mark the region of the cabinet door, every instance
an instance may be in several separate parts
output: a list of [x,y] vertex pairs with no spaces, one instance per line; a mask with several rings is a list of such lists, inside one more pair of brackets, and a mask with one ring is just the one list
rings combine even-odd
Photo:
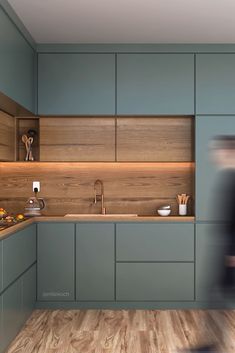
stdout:
[[0,45],[1,49],[0,62],[0,91],[30,111],[34,113],[34,96],[35,90],[34,83],[35,71],[34,73],[35,65],[36,53],[32,47],[28,43],[17,28],[17,27],[14,23],[1,7],[0,10]]
[[198,54],[196,57],[196,114],[235,114],[235,54]]
[[221,176],[217,168],[209,151],[208,147],[213,137],[219,135],[234,135],[235,127],[235,116],[201,116],[196,118],[196,218],[199,220],[221,220],[222,214],[220,211],[220,207],[223,203],[223,193],[220,188]]
[[117,300],[123,300],[127,301],[131,300],[144,301],[163,301],[194,300],[194,263],[118,263],[117,266],[116,280]]
[[0,241],[0,293],[2,292],[3,288],[3,267],[2,260],[3,262],[2,249],[3,249],[2,245],[2,241]]
[[194,56],[191,54],[119,54],[117,57],[117,114],[153,115],[160,114],[194,114]]
[[75,226],[71,223],[38,223],[37,264],[37,299],[40,301],[67,301],[74,300],[74,268],[75,264],[74,255],[75,233]]
[[22,293],[23,297],[22,298],[22,308],[24,319],[24,321],[26,321],[28,317],[29,317],[35,306],[36,298],[36,264],[28,270],[22,277]]
[[2,298],[2,303],[3,307],[2,318],[3,340],[2,344],[3,348],[7,349],[6,348],[14,338],[20,329],[24,322],[24,316],[22,310],[22,282],[21,277],[3,293]]
[[214,224],[197,224],[196,227],[196,301],[206,301],[214,299],[211,297],[212,293],[216,294],[215,287],[218,282],[220,278],[221,272],[224,266],[224,250],[225,244],[223,236],[223,230],[222,226]]
[[114,224],[102,224],[98,223],[88,224],[77,224],[76,229],[76,272],[77,280],[76,284],[77,288],[77,300],[83,301],[90,300],[114,300],[114,270],[115,266],[114,261]]
[[38,108],[39,114],[66,115],[77,115],[81,114],[88,115],[111,115],[115,113],[115,54],[71,54],[39,54],[38,63]]
[[78,117],[74,118],[70,117],[58,118],[44,117],[46,118],[40,118],[40,160],[45,161],[115,161],[115,119],[111,117],[96,117],[90,118]]
[[2,241],[3,251],[3,289],[5,288],[19,276],[36,261],[36,225],[31,225]]
[[2,295],[0,295],[0,353],[4,353],[3,338],[3,322],[2,318],[3,314],[3,302]]
[[116,251],[117,261],[194,261],[194,224],[152,224],[140,223],[130,224],[126,223],[124,224],[117,224],[116,237]]

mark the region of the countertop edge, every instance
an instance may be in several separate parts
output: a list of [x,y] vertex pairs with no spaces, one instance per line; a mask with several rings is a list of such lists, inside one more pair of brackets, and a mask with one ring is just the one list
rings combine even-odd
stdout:
[[116,223],[124,222],[134,223],[138,223],[142,222],[147,223],[195,223],[195,217],[191,216],[169,216],[165,217],[157,216],[139,216],[115,217],[95,216],[85,216],[80,215],[75,217],[55,216],[47,216],[33,217],[22,222],[14,225],[0,232],[0,241],[32,224],[36,223],[45,222],[57,222],[70,223],[86,222],[109,223],[109,222]]

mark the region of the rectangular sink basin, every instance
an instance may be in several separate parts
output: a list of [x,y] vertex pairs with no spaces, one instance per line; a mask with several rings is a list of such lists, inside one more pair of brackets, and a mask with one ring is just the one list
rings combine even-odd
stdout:
[[109,217],[136,217],[139,215],[135,214],[104,214],[106,215],[100,214],[66,214],[65,217],[106,217],[104,218]]

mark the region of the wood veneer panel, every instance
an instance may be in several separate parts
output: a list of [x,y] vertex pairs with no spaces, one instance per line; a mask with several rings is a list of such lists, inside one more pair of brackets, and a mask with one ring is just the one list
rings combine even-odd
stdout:
[[188,161],[193,161],[193,117],[167,117],[123,117],[117,118],[117,160],[120,161]]
[[97,163],[43,163],[13,163],[10,165],[0,164],[1,183],[0,200],[1,205],[12,212],[19,212],[23,210],[26,200],[32,193],[32,182],[39,179],[41,183],[41,189],[40,196],[45,198],[47,205],[44,215],[63,215],[67,213],[100,213],[100,203],[93,205],[94,193],[94,181],[97,179],[102,179],[104,183],[105,195],[105,203],[108,213],[121,213],[156,214],[156,209],[160,206],[166,204],[172,204],[172,215],[177,215],[177,205],[175,197],[177,194],[186,193],[192,196],[192,200],[189,209],[189,215],[194,213],[193,207],[194,193],[193,181],[194,171],[194,166],[190,163]]
[[58,117],[44,117],[40,119],[40,160],[43,161],[115,161],[115,119],[111,117]]
[[0,160],[3,161],[14,161],[15,159],[15,118],[1,111],[0,112]]

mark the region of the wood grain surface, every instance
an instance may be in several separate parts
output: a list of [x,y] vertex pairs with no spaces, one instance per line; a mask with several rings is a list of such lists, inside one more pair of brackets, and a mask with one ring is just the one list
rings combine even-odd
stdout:
[[231,353],[235,351],[235,328],[234,323],[235,311],[225,311],[217,313],[217,321],[213,319],[215,313],[211,311],[207,313],[212,320],[210,326],[205,319],[206,311],[196,310],[102,310],[35,310],[22,330],[8,349],[7,353],[46,353],[173,353],[183,349],[213,342],[221,331],[221,325],[226,322],[226,338],[224,343],[220,342],[221,351]]
[[115,118],[111,117],[58,117],[44,117],[40,119],[40,160],[43,161],[115,161]]
[[172,207],[172,215],[176,215],[178,211],[178,206],[176,202],[176,195],[183,193],[191,194],[191,201],[189,205],[189,215],[194,215],[194,164],[189,163],[71,163],[26,163],[0,163],[1,184],[0,199],[0,207],[4,207],[11,212],[23,212],[26,199],[32,195],[32,182],[39,179],[41,183],[40,197],[44,198],[46,202],[46,207],[42,214],[49,215],[63,215],[69,213],[100,213],[100,203],[94,204],[94,183],[96,179],[101,179],[104,183],[105,205],[108,213],[133,213],[143,215],[155,215],[158,207],[169,203]]
[[15,118],[1,111],[0,112],[0,160],[3,161],[14,161],[15,159]]
[[188,162],[194,160],[194,122],[192,117],[131,117],[130,116],[117,118],[117,160],[120,161],[174,161],[184,161]]

